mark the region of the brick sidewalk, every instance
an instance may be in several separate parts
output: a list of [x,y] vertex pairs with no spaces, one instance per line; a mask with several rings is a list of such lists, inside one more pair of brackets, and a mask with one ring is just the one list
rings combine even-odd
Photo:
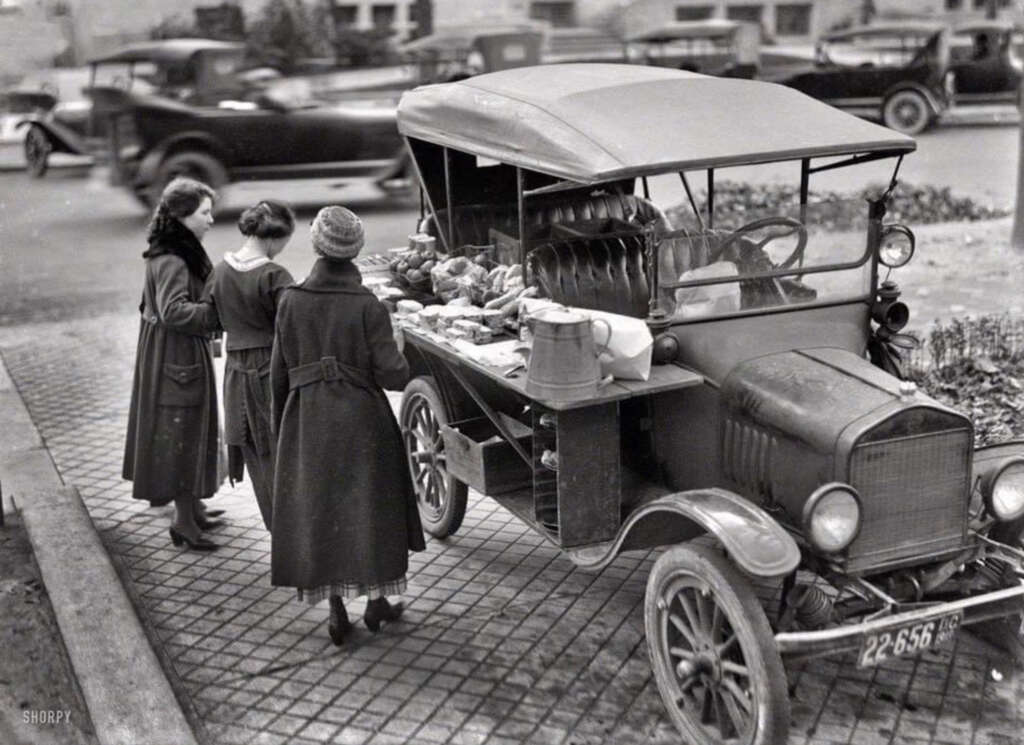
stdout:
[[[666,716],[649,667],[643,633],[642,599],[653,554],[622,555],[602,573],[585,573],[495,503],[472,494],[461,533],[412,556],[405,621],[373,636],[361,626],[344,648],[333,648],[326,635],[327,608],[298,605],[291,592],[269,584],[269,541],[248,485],[223,489],[215,501],[227,509],[231,525],[213,535],[223,548],[209,556],[175,549],[168,540],[169,511],[134,502],[119,473],[138,321],[134,318],[120,316],[0,331],[0,352],[65,482],[78,487],[110,553],[120,560],[146,626],[201,740],[211,743],[390,743],[583,744],[678,743],[678,736]],[[998,655],[965,633],[954,648],[870,670],[859,670],[849,656],[788,669],[794,705],[790,744],[825,745],[1022,744],[1023,685],[1018,675],[997,682],[989,673]],[[361,602],[350,609],[359,618]]]

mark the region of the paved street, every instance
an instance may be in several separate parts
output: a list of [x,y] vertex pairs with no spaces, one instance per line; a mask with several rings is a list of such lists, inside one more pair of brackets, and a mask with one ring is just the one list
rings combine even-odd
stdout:
[[[173,548],[167,535],[168,513],[131,500],[130,485],[120,479],[121,455],[134,354],[144,221],[129,198],[95,181],[64,177],[42,182],[0,174],[0,353],[65,482],[77,486],[108,549],[124,570],[124,579],[179,697],[206,743],[485,743],[489,745],[679,743],[655,688],[643,639],[642,597],[654,554],[623,555],[602,573],[585,573],[496,504],[473,494],[460,534],[412,557],[405,621],[372,636],[362,625],[344,648],[333,648],[326,635],[327,606],[309,608],[269,583],[269,543],[248,484],[223,489],[215,501],[229,511],[230,525],[212,535],[224,548],[209,556]],[[1023,742],[1024,683],[1008,669],[993,677],[1000,655],[964,633],[952,647],[873,670],[859,670],[850,656],[788,669],[794,713],[789,743],[861,745],[1004,745]],[[358,187],[337,192],[302,184],[274,187],[273,192],[304,203],[303,216],[337,193],[366,216],[372,246],[401,244],[416,218],[409,206],[386,203]],[[972,131],[1007,159],[1016,146],[1017,130],[993,127]],[[215,259],[239,241],[229,212],[206,241]],[[282,257],[299,277],[313,260],[303,230]],[[985,187],[984,172],[949,172],[949,180]],[[231,201],[243,205],[254,187],[244,187]],[[936,147],[962,141],[956,131]],[[994,176],[987,184],[1008,193]]]

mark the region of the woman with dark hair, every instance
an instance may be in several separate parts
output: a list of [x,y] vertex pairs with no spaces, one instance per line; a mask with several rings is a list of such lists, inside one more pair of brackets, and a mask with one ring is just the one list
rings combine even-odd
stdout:
[[361,282],[360,271],[353,262],[364,243],[362,223],[354,213],[337,205],[319,211],[310,231],[314,249],[319,256],[306,280],[285,290],[279,302],[271,364],[272,422],[277,438],[272,536],[272,585],[297,587],[299,600],[315,604],[330,599],[329,635],[336,646],[342,644],[351,626],[343,600],[367,596],[364,624],[375,633],[383,623],[396,621],[402,613],[402,604],[391,605],[387,596],[404,593],[409,551],[424,550],[425,544],[399,427],[382,388],[400,390],[409,377],[409,368],[395,341],[387,309]]
[[287,269],[271,260],[279,255],[292,236],[295,224],[294,214],[288,205],[274,200],[264,200],[242,212],[237,225],[245,240],[239,251],[226,254],[223,261],[214,268],[209,290],[217,310],[222,328],[227,332],[224,392],[225,418],[225,440],[228,447],[230,479],[241,480],[244,466],[248,471],[265,527],[270,531],[272,522],[273,446],[269,423],[269,368],[278,300],[282,290],[294,282]]
[[209,552],[219,546],[201,536],[201,531],[216,527],[217,522],[206,520],[200,500],[212,496],[219,487],[217,469],[218,427],[215,382],[209,336],[219,328],[215,308],[201,299],[212,265],[200,241],[213,223],[212,208],[215,193],[207,185],[180,177],[166,185],[148,229],[148,249],[144,252],[145,272],[139,336],[123,468],[123,478],[133,481],[133,497],[157,506],[175,503],[175,517],[169,532],[173,544]]

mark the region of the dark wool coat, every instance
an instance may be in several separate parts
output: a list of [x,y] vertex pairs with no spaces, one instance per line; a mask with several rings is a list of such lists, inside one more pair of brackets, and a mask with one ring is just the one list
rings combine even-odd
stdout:
[[[215,308],[200,301],[205,280],[190,271],[185,259],[176,252],[162,250],[157,242],[147,252],[140,327],[124,457],[123,478],[133,481],[133,498],[150,501],[154,505],[164,505],[183,495],[206,499],[218,489],[218,429],[215,381],[208,335],[218,326]],[[164,239],[197,242],[189,231],[187,236],[179,232]]]
[[394,340],[389,315],[378,299],[362,285],[359,271],[351,262],[319,259],[305,281],[284,291],[279,304],[271,366],[272,426],[277,442],[272,534],[272,584],[310,589],[334,583],[378,584],[403,578],[408,568],[408,550],[423,550],[425,545],[400,430],[382,388],[400,389],[408,379],[409,369]]

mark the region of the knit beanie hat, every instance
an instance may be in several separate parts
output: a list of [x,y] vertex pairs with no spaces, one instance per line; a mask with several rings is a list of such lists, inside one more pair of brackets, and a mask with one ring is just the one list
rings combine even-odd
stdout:
[[360,218],[354,213],[346,208],[335,205],[322,208],[318,213],[311,226],[311,237],[314,251],[322,256],[331,259],[352,259],[358,255],[364,244],[364,230]]

